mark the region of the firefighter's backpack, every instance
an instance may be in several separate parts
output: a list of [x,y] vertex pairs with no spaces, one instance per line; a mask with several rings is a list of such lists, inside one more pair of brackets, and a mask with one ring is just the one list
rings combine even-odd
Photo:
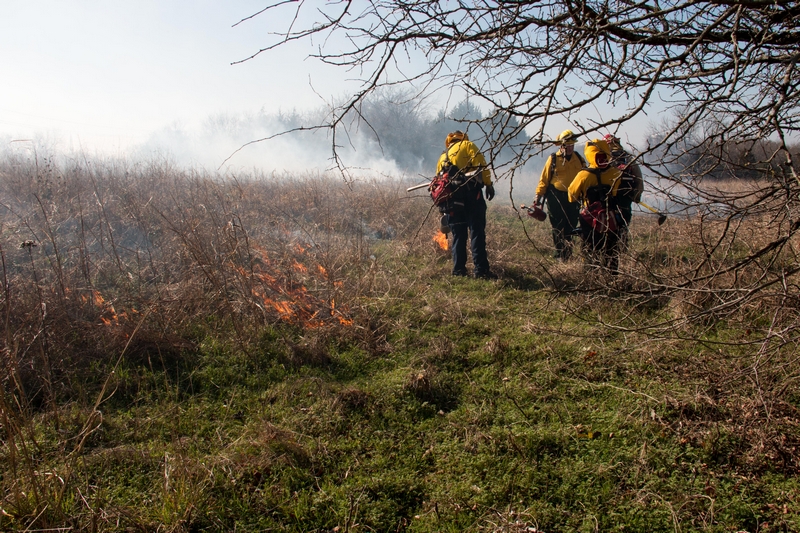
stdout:
[[584,206],[580,211],[580,216],[583,224],[586,228],[598,233],[617,233],[618,227],[616,212],[616,204],[614,198],[611,194],[612,186],[602,184],[600,180],[600,175],[604,169],[593,169],[591,168],[586,170],[593,173],[597,179],[598,185],[587,188],[587,199],[588,205]]
[[446,160],[441,169],[434,178],[430,186],[430,195],[433,201],[434,205],[438,207],[441,212],[451,211],[454,207],[463,206],[468,193],[467,188],[467,181],[460,171],[458,167],[448,160]]

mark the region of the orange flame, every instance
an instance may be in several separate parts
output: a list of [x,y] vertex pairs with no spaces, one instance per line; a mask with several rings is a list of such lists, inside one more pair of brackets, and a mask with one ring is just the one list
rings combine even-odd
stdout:
[[354,324],[354,320],[340,316],[342,315],[337,316],[338,312],[336,310],[335,298],[334,300],[332,297],[330,305],[331,309],[330,310],[330,315],[337,318],[341,325],[350,326]]
[[104,305],[105,301],[102,296],[98,291],[92,291],[92,294],[94,303],[97,307],[101,307]]
[[[127,314],[123,311],[118,315],[112,303],[107,303],[98,290],[92,290],[90,294],[91,296],[91,301],[100,312],[99,320],[106,326],[118,325],[120,316],[124,319],[127,319]],[[82,294],[81,299],[84,303],[90,299]]]
[[433,236],[433,240],[442,250],[447,251],[449,248],[449,244],[447,235],[439,231]]
[[[307,328],[317,328],[326,325],[326,306],[329,306],[329,316],[343,325],[352,325],[353,321],[345,316],[333,301],[327,304],[309,291],[305,284],[307,279],[314,276],[328,278],[328,271],[320,265],[316,264],[316,272],[309,269],[303,262],[303,257],[287,258],[286,263],[276,264],[269,260],[266,251],[254,246],[254,259],[248,268],[242,265],[232,264],[232,268],[241,276],[243,280],[248,280],[248,289],[256,303],[263,309],[275,312],[280,320],[303,325]],[[304,254],[308,248],[296,243],[291,249],[296,254]],[[334,281],[333,286],[341,286],[341,281]]]

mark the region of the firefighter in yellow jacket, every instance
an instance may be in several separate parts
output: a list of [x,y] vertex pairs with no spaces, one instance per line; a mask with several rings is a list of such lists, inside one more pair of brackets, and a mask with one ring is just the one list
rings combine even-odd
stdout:
[[467,135],[459,130],[446,135],[446,149],[438,161],[437,174],[442,171],[445,164],[449,163],[458,167],[460,175],[471,175],[471,171],[477,171],[477,175],[466,182],[463,187],[461,201],[451,206],[446,214],[449,227],[453,237],[452,245],[453,275],[466,276],[467,248],[467,240],[469,239],[474,269],[473,275],[477,278],[496,279],[496,275],[491,272],[486,250],[486,236],[485,231],[487,206],[481,189],[485,189],[486,200],[493,200],[495,192],[485,157],[474,143],[470,141]]
[[621,182],[622,171],[611,165],[611,148],[604,139],[595,139],[587,142],[584,151],[588,167],[577,174],[568,189],[569,202],[578,202],[581,206],[580,217],[581,233],[584,244],[584,252],[589,263],[607,267],[614,273],[618,272],[619,252],[619,237],[623,222],[616,205],[616,198]]
[[575,177],[585,164],[580,155],[574,149],[577,137],[571,130],[565,130],[557,138],[556,143],[560,148],[548,158],[542,171],[536,193],[535,204],[540,206],[546,203],[549,218],[552,228],[552,235],[555,248],[554,257],[561,260],[566,260],[571,256],[572,250],[571,240],[573,231],[578,225],[578,204],[570,202],[568,198],[568,190]]

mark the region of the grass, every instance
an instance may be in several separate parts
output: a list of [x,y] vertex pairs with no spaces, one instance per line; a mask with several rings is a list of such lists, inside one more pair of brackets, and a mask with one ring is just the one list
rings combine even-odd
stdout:
[[[774,263],[685,285],[686,278],[712,264],[696,244],[720,229],[673,218],[659,229],[651,217],[635,217],[632,239],[618,278],[587,272],[578,260],[563,264],[551,261],[548,225],[519,219],[509,206],[492,205],[489,214],[489,254],[499,282],[450,277],[449,256],[431,241],[438,225],[426,198],[407,198],[402,182],[344,184],[315,177],[223,180],[168,168],[36,167],[8,160],[2,170],[5,203],[2,214],[4,301],[0,530],[172,531],[412,531],[559,532],[587,531],[795,531],[800,529],[796,279],[790,275],[780,292],[764,289],[735,308],[720,307],[728,290],[752,290],[752,283],[797,262],[790,249],[777,250]],[[732,264],[770,235],[751,227],[746,240],[713,249],[713,271]]]

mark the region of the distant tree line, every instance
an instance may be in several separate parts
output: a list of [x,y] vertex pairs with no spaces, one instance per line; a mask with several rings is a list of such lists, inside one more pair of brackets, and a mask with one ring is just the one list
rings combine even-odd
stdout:
[[[217,116],[209,118],[204,125],[204,136],[225,136],[249,145],[266,131],[272,141],[281,136],[309,152],[326,155],[334,167],[337,154],[350,166],[358,166],[360,162],[384,160],[392,161],[398,169],[410,173],[432,174],[445,147],[444,141],[448,133],[457,130],[465,131],[471,140],[486,151],[487,159],[499,175],[504,168],[517,164],[517,151],[529,141],[529,136],[519,128],[516,118],[510,115],[503,117],[507,124],[498,124],[498,111],[485,113],[468,98],[449,108],[433,109],[411,93],[397,90],[385,89],[373,93],[363,100],[358,112],[349,113],[347,134],[338,138],[334,149],[327,131],[313,127],[326,119],[328,110],[324,108],[309,111],[283,110],[276,112],[261,111],[255,114],[237,117]],[[507,141],[498,145],[497,135],[508,135]],[[259,148],[269,149],[269,142]],[[502,146],[494,152],[494,146]]]
[[[776,138],[734,139],[712,140],[714,136],[708,134],[708,125],[700,124],[687,129],[682,138],[667,147],[663,145],[651,153],[648,158],[657,174],[665,173],[672,177],[679,176],[681,181],[757,180],[762,179],[784,181],[791,178],[791,171],[787,172],[787,161],[797,161],[800,156],[800,146],[791,142],[783,143]],[[655,145],[659,144],[659,138],[665,134],[661,131],[650,136],[649,143]],[[789,154],[788,160],[777,156],[784,150]]]

